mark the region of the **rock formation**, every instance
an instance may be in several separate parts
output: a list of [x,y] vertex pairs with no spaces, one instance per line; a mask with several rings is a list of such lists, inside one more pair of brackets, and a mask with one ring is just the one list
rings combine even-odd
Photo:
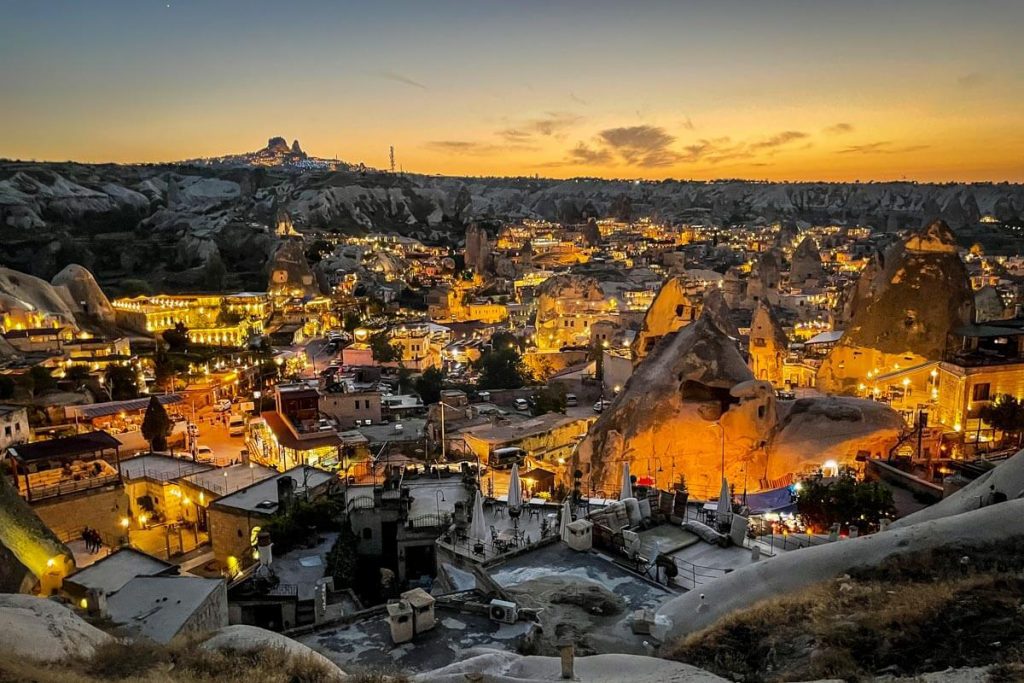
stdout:
[[46,662],[59,662],[78,657],[86,658],[92,656],[98,646],[114,641],[111,636],[87,623],[65,606],[51,600],[25,595],[0,594],[0,648],[6,657],[24,658]]
[[779,295],[778,289],[781,278],[781,260],[778,252],[774,249],[769,249],[762,254],[752,271],[747,286],[747,308],[751,307],[761,300],[766,301],[774,305],[778,305]]
[[791,285],[800,287],[820,283],[823,277],[821,258],[817,245],[812,237],[808,236],[803,239],[794,251],[792,256],[789,281]]
[[633,361],[641,361],[662,338],[695,321],[699,315],[699,308],[686,294],[683,282],[679,277],[672,277],[663,284],[646,313],[640,330],[632,344]]
[[485,229],[475,222],[469,224],[466,229],[465,240],[465,258],[466,268],[480,275],[486,275],[489,271],[491,263],[491,255],[492,249],[490,240]]
[[10,327],[21,325],[25,328],[56,324],[75,326],[74,312],[65,300],[51,284],[39,278],[0,266],[0,326],[6,323]]
[[60,580],[74,569],[73,554],[54,534],[17,492],[5,476],[0,478],[0,543],[6,551],[0,559],[6,559],[4,566],[0,567],[0,573],[6,588],[23,590],[38,583],[47,595],[49,590],[59,586]]
[[601,238],[600,230],[595,219],[593,218],[589,218],[584,226],[582,233],[588,246],[596,246],[600,244]]
[[936,222],[913,234],[898,248],[889,250],[876,266],[865,270],[857,284],[855,296],[850,301],[852,316],[843,337],[826,358],[817,374],[817,385],[826,392],[851,392],[872,373],[910,367],[942,358],[947,336],[952,330],[973,320],[973,297],[965,268],[957,253],[954,235],[944,223]]
[[345,674],[331,660],[307,646],[293,639],[279,633],[248,625],[237,624],[223,627],[214,632],[210,638],[200,645],[203,649],[239,652],[248,652],[273,648],[281,649],[291,655],[299,657],[307,657],[324,665],[330,669],[337,669],[340,677]]
[[975,322],[982,323],[987,321],[1000,320],[1007,318],[1007,312],[1005,303],[997,290],[989,284],[974,293],[975,314]]
[[557,349],[565,345],[589,344],[589,325],[597,321],[606,310],[604,305],[605,297],[597,279],[590,276],[571,274],[563,274],[547,278],[536,290],[537,310],[535,321],[537,345],[542,350]]
[[301,241],[289,239],[284,241],[278,248],[273,257],[268,293],[274,298],[295,298],[314,297],[320,294],[315,275],[306,260]]
[[82,266],[75,264],[69,264],[53,278],[52,283],[61,295],[68,294],[64,297],[70,308],[80,311],[87,318],[111,325],[115,324],[115,312],[108,299],[101,289],[90,271]]
[[780,387],[783,383],[783,368],[788,349],[788,341],[781,325],[775,315],[771,306],[762,301],[758,303],[753,315],[749,336],[749,357],[751,369],[757,379],[771,383],[774,387]]

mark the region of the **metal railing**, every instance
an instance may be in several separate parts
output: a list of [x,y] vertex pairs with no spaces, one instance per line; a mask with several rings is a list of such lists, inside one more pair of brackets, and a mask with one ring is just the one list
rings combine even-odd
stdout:
[[107,475],[84,478],[80,480],[63,481],[57,484],[25,489],[22,493],[28,501],[35,501],[67,495],[82,491],[120,484],[120,477],[116,474]]

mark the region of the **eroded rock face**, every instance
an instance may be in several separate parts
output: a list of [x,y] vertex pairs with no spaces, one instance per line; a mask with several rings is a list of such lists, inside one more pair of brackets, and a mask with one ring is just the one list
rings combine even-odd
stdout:
[[574,274],[560,274],[547,279],[537,289],[537,311],[535,321],[538,348],[543,350],[559,348],[566,345],[589,344],[589,326],[601,318],[602,314],[608,312],[605,307],[605,297],[598,280],[594,277]]
[[53,278],[52,283],[57,289],[58,293],[67,292],[66,301],[71,308],[79,310],[87,317],[109,324],[115,324],[115,312],[108,299],[101,289],[90,271],[84,267],[76,264],[69,264]]
[[74,657],[91,657],[98,646],[113,641],[112,637],[87,623],[65,606],[50,600],[28,595],[0,594],[0,647],[6,657],[22,657],[47,662],[64,661]]
[[852,392],[860,382],[864,382],[868,371],[890,371],[899,367],[905,368],[942,358],[946,337],[953,329],[972,321],[974,313],[973,297],[965,268],[957,253],[953,234],[944,223],[937,222],[910,237],[904,244],[890,250],[861,276],[849,305],[852,312],[850,322],[841,340],[830,353],[818,371],[817,387],[830,392]]
[[801,286],[814,282],[820,282],[823,276],[823,272],[819,250],[813,238],[807,237],[802,240],[793,253],[790,277],[790,285]]
[[788,340],[770,305],[760,302],[754,312],[750,329],[748,350],[751,368],[756,378],[770,383],[774,386],[781,386],[783,379],[783,367],[788,349]]
[[990,285],[981,288],[974,294],[975,310],[975,322],[980,323],[995,320],[1000,320],[1008,317],[1005,303],[996,289]]
[[483,275],[489,270],[491,259],[491,243],[485,230],[478,223],[471,223],[466,230],[465,259],[466,267],[475,273]]
[[300,298],[308,296],[316,296],[320,294],[315,275],[309,266],[302,248],[302,243],[295,240],[286,240],[280,246],[275,253],[272,264],[268,293],[274,297],[289,297]]
[[71,325],[75,324],[74,314],[70,306],[51,284],[39,278],[6,268],[0,267],[0,321],[5,320],[12,326],[19,324],[25,327],[32,327],[53,323]]
[[633,356],[635,361],[643,359],[663,337],[697,320],[700,310],[685,292],[683,281],[679,278],[675,277],[665,281],[645,315],[641,329],[634,340],[632,347]]
[[246,652],[271,648],[279,648],[294,656],[311,658],[332,669],[337,671],[339,680],[344,677],[345,673],[326,657],[307,646],[279,633],[248,625],[237,624],[220,628],[201,646],[205,649]]
[[767,383],[755,382],[733,339],[719,329],[707,314],[695,322],[665,337],[638,366],[615,403],[603,413],[577,451],[578,461],[585,474],[590,468],[595,490],[617,491],[622,459],[630,459],[635,474],[659,471],[659,483],[666,485],[682,473],[698,496],[718,490],[724,441],[726,475],[743,473],[744,461],[753,456],[775,425],[775,397]]
[[778,303],[779,299],[778,289],[781,278],[781,259],[776,249],[770,249],[762,254],[752,272],[747,284],[747,308],[751,307],[760,301],[766,301],[774,305]]

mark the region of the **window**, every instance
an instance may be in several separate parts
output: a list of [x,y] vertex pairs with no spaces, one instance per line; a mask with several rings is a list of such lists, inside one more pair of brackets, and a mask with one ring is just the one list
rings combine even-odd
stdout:
[[990,398],[990,383],[980,383],[973,386],[972,393],[972,401],[988,401]]
[[766,342],[764,338],[756,338],[752,341],[754,341],[754,346],[757,347],[764,347],[766,346]]
[[10,425],[6,426],[5,427],[5,436],[9,438],[12,434],[12,430]]

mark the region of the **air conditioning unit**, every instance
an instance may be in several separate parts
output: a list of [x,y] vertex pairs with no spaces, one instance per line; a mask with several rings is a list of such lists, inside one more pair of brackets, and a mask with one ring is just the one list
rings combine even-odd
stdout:
[[509,624],[514,624],[518,619],[518,609],[516,604],[511,602],[494,599],[489,603],[489,615],[491,620],[502,623]]

